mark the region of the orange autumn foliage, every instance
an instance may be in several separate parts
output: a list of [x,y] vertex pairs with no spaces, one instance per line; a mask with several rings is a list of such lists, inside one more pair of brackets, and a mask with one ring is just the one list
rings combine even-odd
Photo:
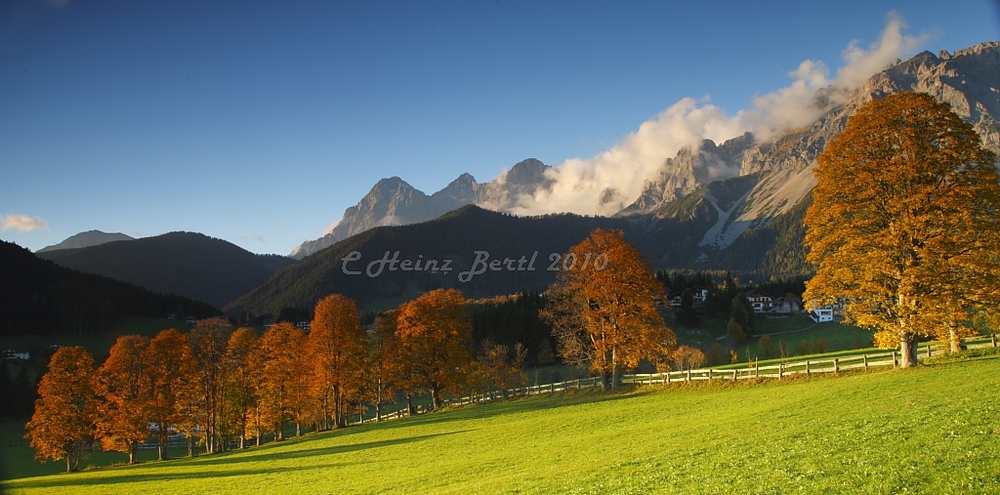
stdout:
[[459,291],[452,289],[437,289],[399,307],[396,323],[396,334],[399,347],[399,355],[404,367],[402,380],[425,387],[430,394],[433,408],[439,407],[445,390],[459,389],[463,381],[463,373],[467,371],[471,359],[467,346],[471,337],[472,325],[464,297]]
[[128,453],[130,465],[136,463],[136,455],[139,443],[144,443],[150,432],[148,419],[152,392],[149,366],[144,357],[150,342],[148,338],[137,335],[126,335],[118,338],[110,350],[109,357],[96,371],[93,382],[94,393],[99,399],[95,417],[96,433],[104,451],[116,451]]
[[901,346],[903,367],[916,364],[916,337],[944,334],[954,338],[964,309],[996,303],[1000,278],[1000,194],[995,154],[985,149],[974,129],[946,105],[923,93],[898,93],[866,103],[849,119],[843,132],[830,142],[818,159],[817,182],[805,219],[807,230],[804,242],[809,250],[806,260],[817,267],[816,275],[807,283],[804,298],[817,306],[840,302],[847,322],[875,330],[877,343]]
[[602,386],[616,388],[620,371],[634,369],[643,358],[662,366],[668,361],[676,345],[676,336],[666,325],[655,304],[663,295],[663,288],[646,265],[639,250],[624,240],[621,230],[596,229],[584,240],[571,248],[563,258],[563,268],[556,283],[550,290],[550,305],[543,313],[543,317],[551,323],[564,360],[572,364],[588,364],[591,370],[602,375]]
[[25,427],[30,445],[36,452],[35,457],[42,460],[49,459],[56,460],[65,459],[68,473],[76,470],[87,439],[91,435],[95,401],[91,382],[94,370],[93,357],[81,346],[59,348],[50,358],[48,370],[39,382],[38,397],[33,415]]
[[338,294],[333,294],[320,300],[316,305],[307,343],[313,366],[314,386],[321,403],[323,412],[321,422],[324,428],[328,428],[331,416],[336,426],[346,426],[351,407],[358,399],[363,380],[362,371],[365,353],[366,337],[362,327],[360,314],[354,301]]

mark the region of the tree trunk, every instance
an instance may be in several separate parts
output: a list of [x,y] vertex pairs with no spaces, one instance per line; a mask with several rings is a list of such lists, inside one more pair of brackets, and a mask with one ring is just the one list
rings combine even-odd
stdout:
[[428,388],[430,393],[432,402],[431,407],[432,410],[437,410],[439,405],[438,391],[438,387],[432,385]]
[[167,446],[169,439],[168,431],[161,423],[158,438],[158,445],[157,449],[158,453],[158,460],[162,461],[167,459]]
[[409,393],[406,394],[407,414],[411,415],[415,414],[415,411],[414,406],[412,400],[412,395]]
[[611,390],[614,390],[618,388],[620,378],[619,375],[619,368],[617,364],[616,353],[616,349],[612,349],[612,359],[611,382]]
[[910,335],[902,335],[900,338],[900,352],[901,356],[900,363],[900,368],[907,368],[916,366],[917,362],[917,342],[914,336]]
[[602,393],[607,391],[610,390],[610,373],[602,370],[600,374],[600,379]]
[[955,327],[951,326],[949,329],[949,354],[956,354],[961,352],[961,339],[959,338]]
[[136,464],[136,460],[137,444],[134,444],[129,447],[129,450],[128,455],[129,459],[128,464],[132,465]]

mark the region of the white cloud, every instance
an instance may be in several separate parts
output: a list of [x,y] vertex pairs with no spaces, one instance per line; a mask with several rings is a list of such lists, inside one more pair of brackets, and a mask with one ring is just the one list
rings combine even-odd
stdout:
[[43,230],[48,231],[50,227],[41,219],[36,217],[32,218],[26,215],[20,214],[9,214],[0,217],[0,230],[4,231],[15,230],[19,232],[29,232],[37,230]]
[[[750,131],[759,139],[765,139],[783,131],[803,126],[815,121],[830,105],[842,102],[848,90],[855,89],[871,76],[900,57],[914,52],[930,35],[910,36],[902,34],[906,24],[898,14],[890,12],[884,29],[878,41],[863,50],[857,40],[852,40],[841,54],[845,64],[838,69],[834,78],[830,80],[828,67],[821,61],[806,60],[788,74],[793,82],[787,87],[753,98],[752,107],[730,115],[710,103],[708,97],[699,100],[684,98],[639,126],[638,130],[622,139],[608,150],[588,159],[569,159],[548,172],[555,181],[551,189],[520,198],[513,212],[520,214],[538,214],[566,211],[582,214],[610,214],[627,205],[637,198],[645,181],[654,177],[666,159],[672,157],[685,146],[699,146],[703,139],[710,139],[718,143]],[[826,91],[823,105],[818,105],[816,95],[821,88]],[[602,201],[610,198],[613,202],[599,206]]]

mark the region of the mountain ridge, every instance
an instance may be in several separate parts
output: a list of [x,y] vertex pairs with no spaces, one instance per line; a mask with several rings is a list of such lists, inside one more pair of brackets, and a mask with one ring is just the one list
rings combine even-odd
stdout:
[[35,253],[41,253],[65,249],[74,249],[88,247],[103,244],[109,242],[134,240],[134,238],[122,233],[106,233],[99,230],[89,230],[91,231],[81,232],[69,237],[59,243],[41,248]]
[[198,233],[173,232],[157,236],[102,244],[80,248],[51,251],[37,254],[40,258],[50,260],[62,266],[80,271],[104,276],[142,287],[155,292],[176,294],[207,302],[217,307],[221,307],[264,282],[278,269],[291,264],[292,260],[274,255],[257,255],[226,241]]
[[[646,180],[637,198],[613,216],[639,218],[648,223],[657,220],[669,205],[713,182],[748,176],[757,177],[751,189],[725,208],[710,203],[712,197],[705,198],[707,211],[718,209],[714,222],[698,241],[706,257],[726,249],[748,230],[762,228],[775,219],[789,212],[807,198],[816,182],[812,170],[826,143],[840,132],[856,109],[868,101],[899,91],[921,91],[950,104],[955,111],[973,125],[989,149],[1000,153],[1000,41],[990,41],[949,53],[924,51],[905,60],[899,60],[875,74],[859,87],[852,90],[830,86],[815,93],[814,106],[821,114],[812,124],[780,133],[767,140],[759,140],[753,134],[745,133],[720,143],[704,140],[696,146],[683,147],[675,156],[666,158],[654,176]],[[467,182],[461,199],[452,203],[474,204],[498,211],[509,211],[518,197],[551,187],[550,167],[528,159],[488,184],[479,184],[468,174],[461,175]],[[344,237],[328,236],[323,243],[311,241],[310,250],[296,249],[296,258],[312,254]],[[366,220],[367,227],[385,224],[385,217],[375,216]],[[457,180],[431,197],[443,195]],[[355,233],[363,230],[363,225],[355,221]],[[447,208],[447,203],[441,203],[435,213]],[[425,214],[420,219],[428,219],[434,215]],[[519,174],[515,172],[530,171],[534,173]]]

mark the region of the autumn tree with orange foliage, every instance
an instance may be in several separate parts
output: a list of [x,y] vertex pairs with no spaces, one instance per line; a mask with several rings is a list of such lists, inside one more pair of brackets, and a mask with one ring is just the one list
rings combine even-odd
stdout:
[[399,346],[396,334],[396,311],[391,311],[386,314],[375,319],[373,331],[367,334],[367,352],[364,369],[364,385],[362,389],[362,399],[373,406],[376,420],[380,422],[382,415],[382,406],[392,401],[397,381],[401,368],[401,364],[398,358]]
[[228,342],[225,359],[226,367],[226,402],[229,412],[226,416],[229,420],[229,424],[236,430],[231,433],[239,439],[239,449],[245,448],[247,440],[257,431],[254,427],[254,414],[261,396],[263,368],[263,353],[259,345],[259,338],[253,329],[242,327],[235,330],[231,335]]
[[333,294],[320,300],[316,305],[307,344],[314,368],[313,379],[323,411],[321,423],[323,429],[329,429],[332,416],[335,426],[346,426],[351,407],[358,399],[359,392],[362,386],[366,336],[361,324],[360,314],[354,301],[338,294]]
[[549,290],[549,303],[541,316],[552,325],[554,337],[559,341],[560,354],[567,363],[575,365],[589,365],[590,370],[601,375],[602,390],[617,388],[621,371],[634,369],[644,359],[660,365],[668,361],[676,345],[676,335],[667,327],[655,303],[663,297],[664,288],[648,267],[638,249],[625,241],[621,230],[596,229],[584,240],[571,248],[562,259],[562,268],[554,285]]
[[997,304],[1000,275],[1000,183],[996,168],[997,156],[984,148],[974,129],[945,104],[939,103],[927,94],[899,93],[866,103],[849,119],[843,132],[830,141],[818,160],[813,200],[805,215],[807,260],[817,267],[816,275],[806,284],[805,300],[818,307],[841,301],[846,322],[874,330],[879,346],[900,348],[904,367],[916,365],[917,338],[939,334],[956,343],[967,309]]
[[495,400],[497,390],[502,398],[506,398],[508,389],[523,386],[527,380],[527,376],[523,369],[524,364],[527,358],[527,349],[522,344],[518,343],[512,348],[504,344],[499,344],[488,338],[481,342],[476,358],[471,364],[468,384],[474,393],[487,393]]
[[32,417],[25,427],[30,446],[36,451],[35,458],[56,460],[65,459],[67,472],[76,471],[87,440],[91,435],[95,401],[92,386],[94,367],[93,357],[82,347],[61,347],[50,358],[48,370],[41,378],[38,388],[38,397]]
[[151,371],[144,356],[150,343],[148,338],[137,335],[126,335],[118,338],[110,350],[109,356],[96,371],[93,382],[93,390],[98,399],[95,417],[96,435],[104,451],[115,451],[127,453],[130,465],[137,462],[136,456],[139,444],[144,443],[150,434],[149,422],[151,399]]
[[310,354],[306,351],[308,347],[308,336],[301,328],[293,327],[289,334],[289,350],[290,354],[287,358],[289,383],[289,392],[290,406],[288,410],[288,418],[295,426],[295,437],[300,436],[304,425],[308,423],[317,424],[321,413],[320,403],[312,393],[313,371],[313,365]]
[[463,372],[468,370],[470,355],[467,347],[471,338],[472,325],[464,297],[459,291],[452,289],[437,289],[401,306],[397,315],[396,332],[399,344],[399,355],[404,366],[403,375],[426,388],[432,400],[432,408],[436,409],[440,406],[445,389],[459,389],[463,381]]
[[301,426],[307,416],[313,413],[311,405],[313,402],[310,393],[311,373],[310,358],[306,352],[307,336],[302,330],[287,322],[280,322],[265,331],[259,342],[262,353],[263,368],[261,379],[261,397],[255,417],[255,428],[258,432],[258,443],[261,431],[272,431],[276,440],[284,439],[283,429],[285,422],[290,420],[296,424],[296,436],[301,435]]
[[203,428],[206,452],[211,453],[223,450],[224,446],[220,431],[224,423],[225,385],[227,368],[224,359],[231,329],[231,323],[226,318],[216,317],[197,321],[189,336],[192,354],[196,369],[196,373],[193,378],[198,387],[198,398],[201,410],[198,419],[198,424]]
[[195,368],[187,336],[175,329],[165,329],[151,339],[143,354],[143,358],[148,366],[150,387],[148,410],[149,421],[155,424],[158,441],[158,460],[167,460],[167,444],[172,428],[178,427],[180,431],[187,430],[189,454],[191,456],[194,417],[187,412],[192,408],[187,407],[196,393],[193,382],[195,374]]

